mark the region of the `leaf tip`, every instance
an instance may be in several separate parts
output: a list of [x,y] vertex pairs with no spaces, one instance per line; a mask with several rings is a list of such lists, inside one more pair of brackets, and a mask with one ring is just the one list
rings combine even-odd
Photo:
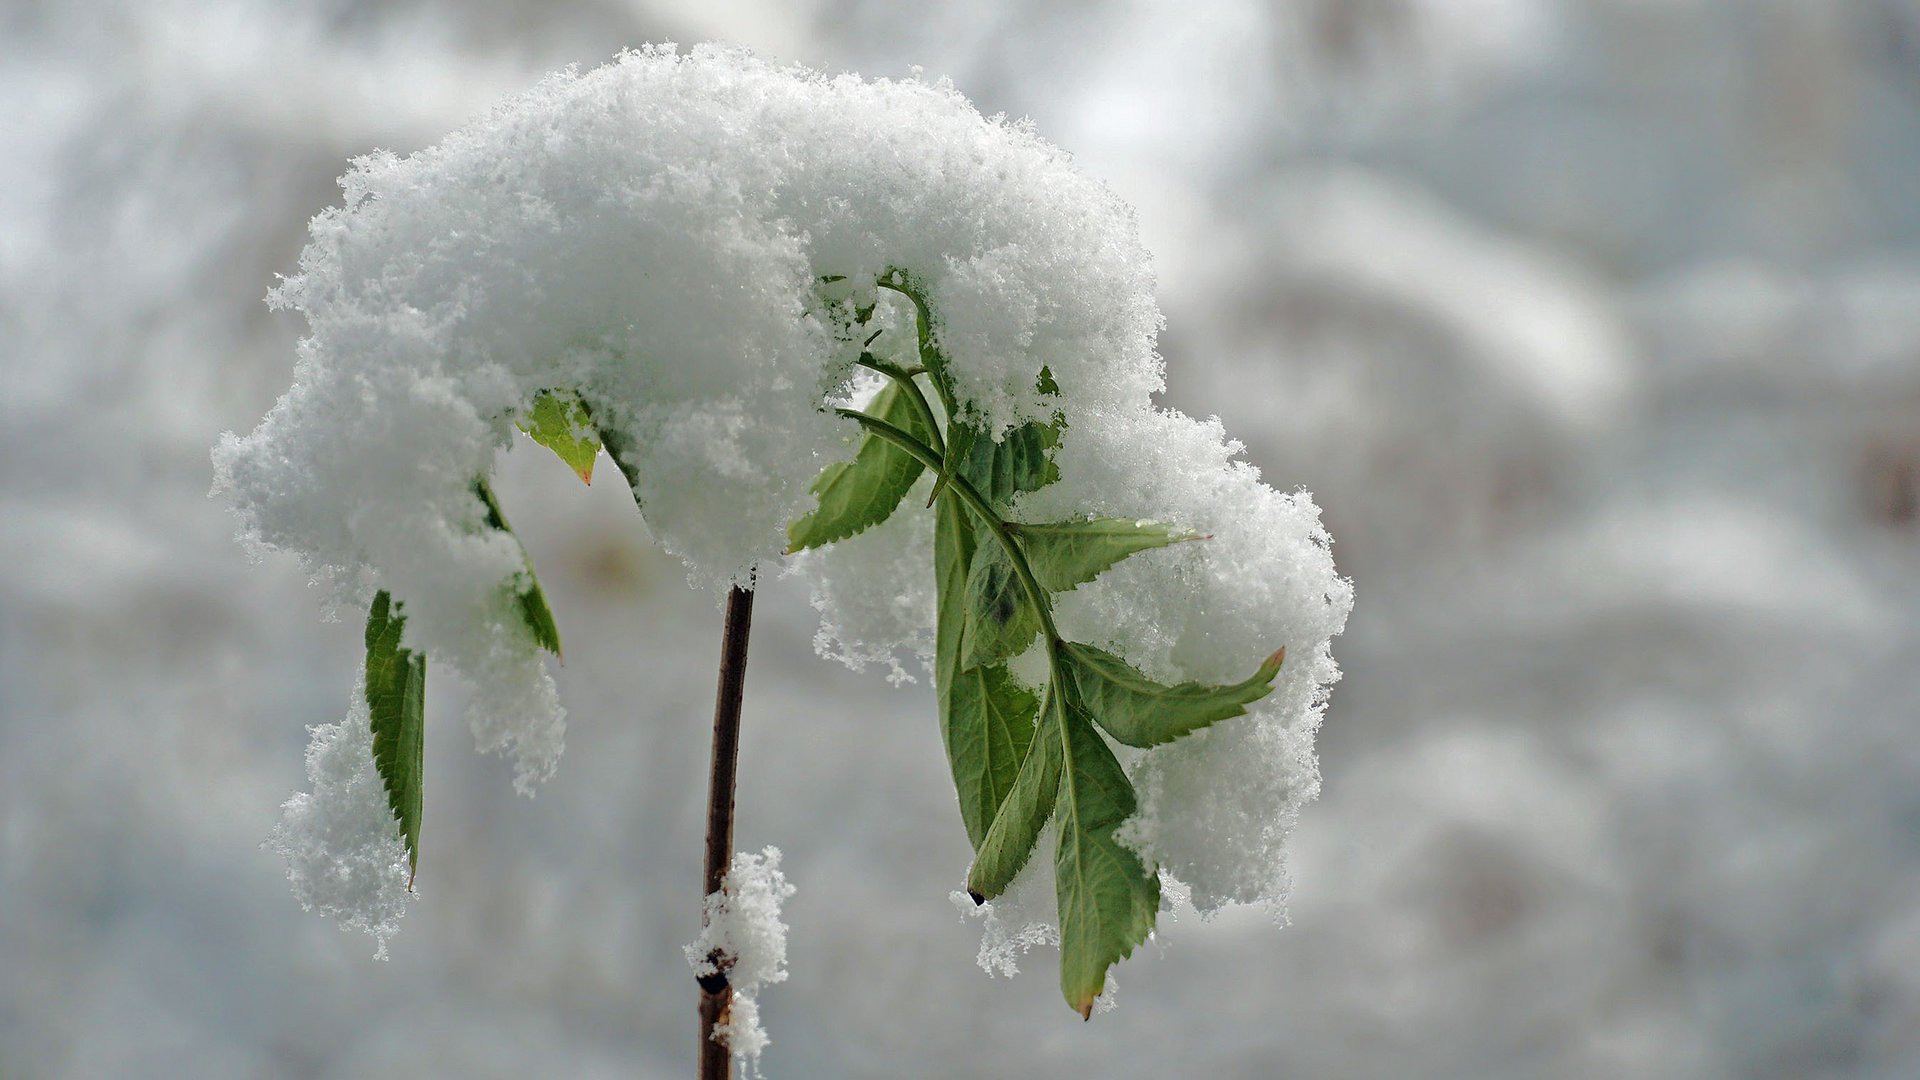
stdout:
[[1091,996],[1085,998],[1073,1006],[1079,1013],[1084,1023],[1090,1020],[1091,1014],[1093,1008],[1094,998]]

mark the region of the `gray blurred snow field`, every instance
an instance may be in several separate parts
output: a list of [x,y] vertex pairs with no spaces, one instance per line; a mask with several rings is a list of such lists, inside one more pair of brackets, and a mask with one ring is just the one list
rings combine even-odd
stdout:
[[948,902],[969,862],[925,676],[899,687],[815,656],[807,590],[776,575],[762,588],[747,686],[737,847],[784,851],[791,976],[761,1001],[771,1077],[1910,1077],[1920,1074],[1920,4],[1912,0],[1231,0],[1215,5],[812,2],[5,0],[0,12],[0,684],[0,1077],[686,1077],[693,1067],[695,986],[680,948],[699,933],[701,828],[719,610],[651,540],[617,481],[585,488],[528,443],[500,459],[498,484],[566,634],[567,755],[534,800],[514,795],[511,763],[473,754],[456,683],[430,688],[421,895],[380,963],[367,939],[302,912],[264,839],[302,779],[307,728],[341,718],[362,644],[353,617],[330,623],[292,558],[249,561],[211,484],[214,439],[251,429],[291,380],[300,319],[262,304],[354,155],[418,150],[548,72],[652,41],[724,41],[825,70],[950,79],[985,112],[1020,116],[1135,207],[1158,274],[1169,406],[1222,420],[1272,486],[1313,491],[1357,597],[1319,745],[1323,790],[1293,833],[1287,925],[1253,910],[1172,918],[1118,973],[1118,1008],[1083,1024],[1060,1001],[1051,949],[1030,952],[1011,981],[975,966],[981,931]]

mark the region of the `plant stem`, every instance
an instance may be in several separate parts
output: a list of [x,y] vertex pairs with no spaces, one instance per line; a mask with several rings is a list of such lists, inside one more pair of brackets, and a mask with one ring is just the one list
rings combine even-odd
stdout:
[[916,313],[917,340],[922,363],[931,378],[949,416],[957,416],[957,402],[948,378],[944,358],[933,341],[931,312],[923,291],[905,272],[893,269],[876,280],[876,286],[901,293],[913,303]]
[[[733,587],[726,604],[714,723],[708,799],[703,888],[703,918],[705,897],[721,890],[731,861],[739,728],[754,594],[751,588]],[[712,1037],[716,1024],[726,1020],[733,995],[723,966],[717,974],[700,979],[699,1018],[699,1080],[727,1080],[732,1074],[731,1046]]]
[[859,365],[886,376],[899,385],[906,394],[934,439],[933,450],[944,459],[945,442],[940,430],[940,425],[930,405],[910,371],[864,352],[858,360]]

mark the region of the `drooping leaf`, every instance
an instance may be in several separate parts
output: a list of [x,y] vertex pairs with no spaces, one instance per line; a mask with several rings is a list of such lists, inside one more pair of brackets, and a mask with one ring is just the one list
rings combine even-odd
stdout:
[[1060,661],[1075,684],[1079,700],[1093,720],[1117,740],[1131,746],[1148,747],[1164,743],[1223,719],[1244,714],[1246,705],[1268,694],[1284,660],[1284,648],[1270,655],[1250,678],[1232,685],[1214,686],[1189,681],[1170,686],[1154,681],[1113,654],[1086,644],[1067,642],[1061,650]]
[[[827,466],[809,488],[818,498],[818,507],[789,524],[789,553],[848,538],[887,519],[918,478],[924,466],[902,449],[872,434],[863,435],[853,460]],[[935,439],[908,395],[897,383],[889,381],[864,411],[931,444]]]
[[405,618],[385,590],[378,591],[371,605],[365,631],[364,692],[369,711],[374,762],[387,792],[390,809],[403,834],[411,867],[417,869],[422,806],[423,738],[425,656],[400,647]]
[[1012,428],[1000,441],[994,441],[986,431],[970,423],[949,424],[950,460],[955,462],[957,473],[969,481],[994,508],[1003,508],[1015,494],[1037,490],[1059,479],[1058,469],[1052,459],[1052,452],[1059,444],[1061,424],[1029,421]]
[[961,661],[962,669],[993,663],[1025,652],[1043,626],[1005,549],[995,540],[983,540],[976,550],[967,574],[965,600],[966,615]]
[[965,585],[976,545],[974,529],[970,516],[958,496],[946,492],[936,500],[934,553],[937,609],[936,622],[936,682],[942,702],[944,721],[946,699],[959,670],[965,619]]
[[602,444],[588,408],[580,398],[570,391],[553,389],[540,391],[535,397],[532,406],[519,422],[519,427],[536,442],[550,449],[586,483],[590,484],[594,465]]
[[[530,562],[521,546],[526,568],[511,585],[524,623],[533,637],[536,645],[559,657],[563,655],[558,629]],[[475,492],[486,506],[488,527],[513,535],[496,498],[485,478],[475,480]]]
[[958,497],[949,491],[936,501],[934,555],[937,591],[935,680],[942,734],[968,839],[976,849],[983,841],[1001,800],[1011,787],[1030,739],[1038,702],[998,666],[962,670],[961,651],[966,619],[965,584],[976,547],[975,525]]
[[977,904],[1002,893],[1029,859],[1043,827],[1053,811],[1060,781],[1061,763],[1060,734],[1062,702],[1050,691],[1040,719],[1011,787],[996,810],[968,876],[968,891]]
[[1039,584],[1051,592],[1068,591],[1089,580],[1131,554],[1187,540],[1200,539],[1199,534],[1181,531],[1153,521],[1109,518],[1096,518],[1088,520],[1032,524],[1009,523]]
[[1114,832],[1137,808],[1134,790],[1113,754],[1069,693],[1065,694],[1060,739],[1065,759],[1057,802],[1056,884],[1061,945],[1061,986],[1068,1003],[1086,1019],[1104,986],[1107,969],[1130,954],[1153,931],[1159,900],[1159,879],[1135,852],[1118,843]]
[[958,672],[946,700],[950,715],[947,725],[949,757],[969,839],[978,850],[1005,799],[1014,787],[1033,740],[1040,699],[1012,678],[1004,665],[992,664]]

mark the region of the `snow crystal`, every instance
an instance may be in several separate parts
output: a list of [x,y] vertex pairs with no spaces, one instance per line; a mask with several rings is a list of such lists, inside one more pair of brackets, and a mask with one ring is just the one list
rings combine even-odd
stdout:
[[779,868],[781,852],[770,845],[759,854],[736,852],[720,890],[705,897],[703,930],[697,940],[683,947],[697,978],[724,972],[732,992],[729,1017],[715,1026],[714,1037],[726,1044],[757,1073],[757,1060],[770,1041],[758,1021],[757,995],[762,987],[786,980],[786,926],[781,919],[781,904],[795,892]]
[[[811,508],[810,480],[852,450],[857,430],[824,406],[854,393],[843,309],[877,302],[878,352],[912,360],[912,310],[875,279],[897,270],[923,290],[964,412],[999,433],[1018,420],[1066,412],[1059,481],[1015,506],[1028,521],[1093,514],[1171,521],[1214,538],[1138,554],[1061,599],[1057,621],[1066,635],[1111,649],[1159,679],[1237,681],[1278,646],[1289,657],[1274,691],[1243,718],[1124,760],[1140,788],[1141,810],[1125,837],[1209,911],[1231,902],[1279,903],[1287,887],[1282,848],[1293,817],[1318,788],[1311,741],[1337,670],[1328,650],[1352,602],[1311,498],[1266,487],[1218,425],[1154,407],[1162,376],[1153,275],[1129,208],[1024,125],[983,117],[948,84],[822,76],[717,47],[631,51],[602,69],[558,74],[433,147],[410,156],[368,155],[343,179],[344,205],[316,216],[299,271],[273,297],[308,319],[293,386],[251,435],[224,437],[214,456],[249,545],[292,551],[352,601],[383,587],[407,606],[407,642],[475,684],[479,745],[515,755],[524,787],[551,772],[564,730],[556,694],[511,601],[525,558],[510,536],[488,528],[472,486],[512,437],[514,417],[544,388],[574,388],[620,445],[648,526],[702,587],[722,587],[779,558],[787,522]],[[928,517],[912,496],[891,522],[795,562],[821,613],[820,651],[856,666],[882,660],[903,680],[902,656],[929,653],[933,608]],[[991,921],[1017,942],[1043,938],[1026,916]],[[1043,366],[1058,386],[1058,398],[1035,389]]]
[[347,717],[339,723],[315,726],[305,760],[312,791],[295,795],[284,804],[283,817],[266,844],[286,860],[289,880],[304,908],[338,919],[343,930],[363,930],[376,940],[376,958],[386,959],[388,942],[413,895],[410,889],[410,859],[398,826],[391,814],[386,788],[374,765],[369,711],[362,684],[355,687]]

